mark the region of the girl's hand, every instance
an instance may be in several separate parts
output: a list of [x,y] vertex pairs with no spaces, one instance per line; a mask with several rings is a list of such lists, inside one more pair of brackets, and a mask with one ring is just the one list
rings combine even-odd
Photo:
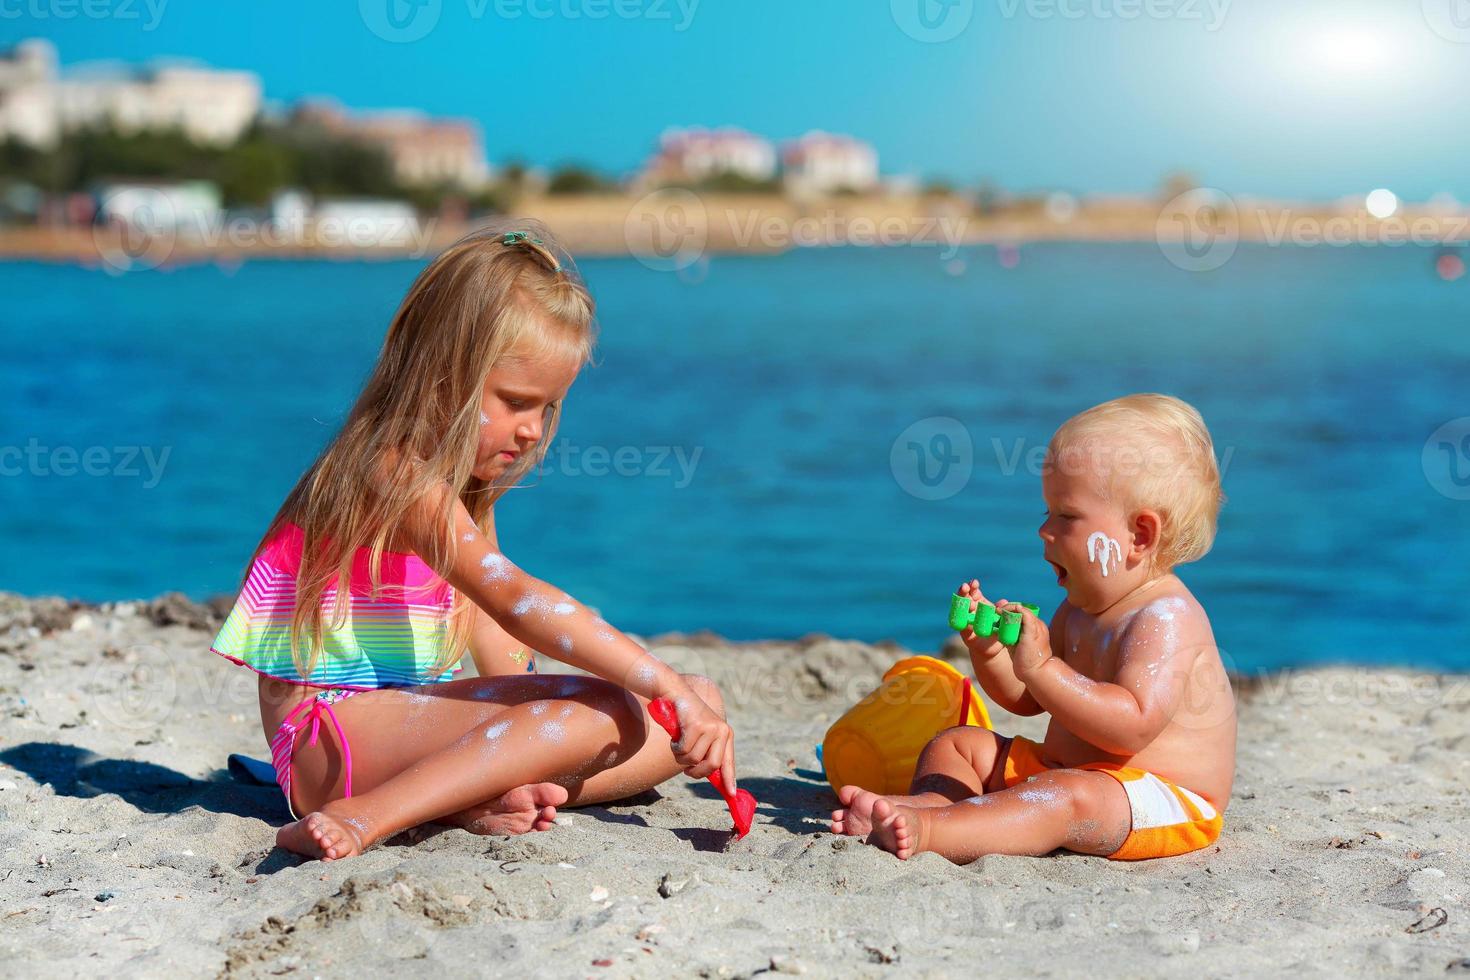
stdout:
[[1012,665],[1017,678],[1025,683],[1053,656],[1048,627],[1020,603],[1003,603],[997,605],[997,610],[1020,612],[1022,616],[1022,630],[1019,638],[1011,651]]
[[[988,637],[981,637],[974,631],[973,627],[967,626],[960,634],[963,641],[973,655],[983,660],[988,660],[1006,651],[1006,647],[999,641],[997,632]],[[970,612],[974,611],[980,603],[989,603],[981,591],[979,581],[974,579],[958,587],[957,594],[970,598]],[[1006,600],[1001,600],[997,607],[1004,604]]]
[[680,739],[672,744],[675,759],[684,769],[685,774],[693,778],[704,778],[719,769],[728,792],[733,795],[737,788],[736,781],[733,732],[725,721],[690,689],[673,700],[680,727]]

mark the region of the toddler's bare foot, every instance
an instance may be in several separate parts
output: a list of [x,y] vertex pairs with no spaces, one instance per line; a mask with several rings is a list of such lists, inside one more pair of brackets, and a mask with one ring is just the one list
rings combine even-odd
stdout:
[[556,808],[568,800],[568,792],[565,787],[548,782],[520,786],[511,790],[494,800],[477,805],[443,818],[439,822],[461,827],[472,833],[480,835],[517,835],[532,831],[544,831],[551,828],[557,814]]
[[308,857],[327,861],[356,856],[364,849],[359,829],[349,819],[340,819],[323,811],[316,811],[278,830],[276,840],[277,846]]
[[876,802],[881,799],[895,805],[915,807],[947,806],[951,801],[937,793],[923,793],[912,796],[882,796],[852,785],[839,788],[838,797],[845,805],[845,809],[833,810],[831,828],[833,833],[854,836],[866,836],[871,833],[875,822],[872,814]]
[[920,808],[894,805],[881,797],[874,806],[871,816],[873,827],[867,841],[884,849],[904,860],[926,849],[926,842],[928,834],[928,815]]
[[854,785],[842,786],[838,791],[838,796],[845,808],[832,811],[832,833],[853,836],[866,836],[872,829],[872,813],[874,805],[881,796]]

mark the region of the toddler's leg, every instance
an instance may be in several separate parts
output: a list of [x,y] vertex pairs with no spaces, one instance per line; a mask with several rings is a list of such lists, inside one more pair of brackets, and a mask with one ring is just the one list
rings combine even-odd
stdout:
[[1086,854],[1107,855],[1119,849],[1131,829],[1131,812],[1126,792],[1114,778],[1101,772],[1079,770],[1052,770],[1009,788],[941,807],[911,807],[878,800],[872,814],[874,827],[868,841],[905,859],[923,851],[933,851],[957,863],[966,863],[987,854],[1043,855],[1062,848]]
[[[928,743],[920,755],[910,789],[910,795],[885,797],[890,803],[918,807],[946,805],[1000,787],[1006,751],[1011,740],[992,731],[974,726],[960,726],[943,731]],[[872,811],[880,795],[855,786],[840,787],[838,794],[844,808],[832,812],[832,829],[834,833],[865,837],[873,830]]]

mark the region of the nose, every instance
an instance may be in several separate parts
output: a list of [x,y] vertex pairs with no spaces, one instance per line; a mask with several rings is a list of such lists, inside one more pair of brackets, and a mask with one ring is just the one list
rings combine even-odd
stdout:
[[1038,536],[1045,542],[1050,543],[1053,539],[1053,535],[1048,531],[1049,519],[1041,524],[1037,530]]
[[539,413],[530,416],[519,424],[516,431],[517,438],[533,444],[539,442],[542,436],[543,428],[543,416]]

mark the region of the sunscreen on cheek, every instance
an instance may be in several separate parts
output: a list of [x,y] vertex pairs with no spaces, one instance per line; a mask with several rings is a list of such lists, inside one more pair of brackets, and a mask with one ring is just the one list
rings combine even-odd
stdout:
[[1087,546],[1089,563],[1095,563],[1099,564],[1102,575],[1105,579],[1109,575],[1110,564],[1115,565],[1121,564],[1123,555],[1121,545],[1116,540],[1097,530],[1088,537]]

